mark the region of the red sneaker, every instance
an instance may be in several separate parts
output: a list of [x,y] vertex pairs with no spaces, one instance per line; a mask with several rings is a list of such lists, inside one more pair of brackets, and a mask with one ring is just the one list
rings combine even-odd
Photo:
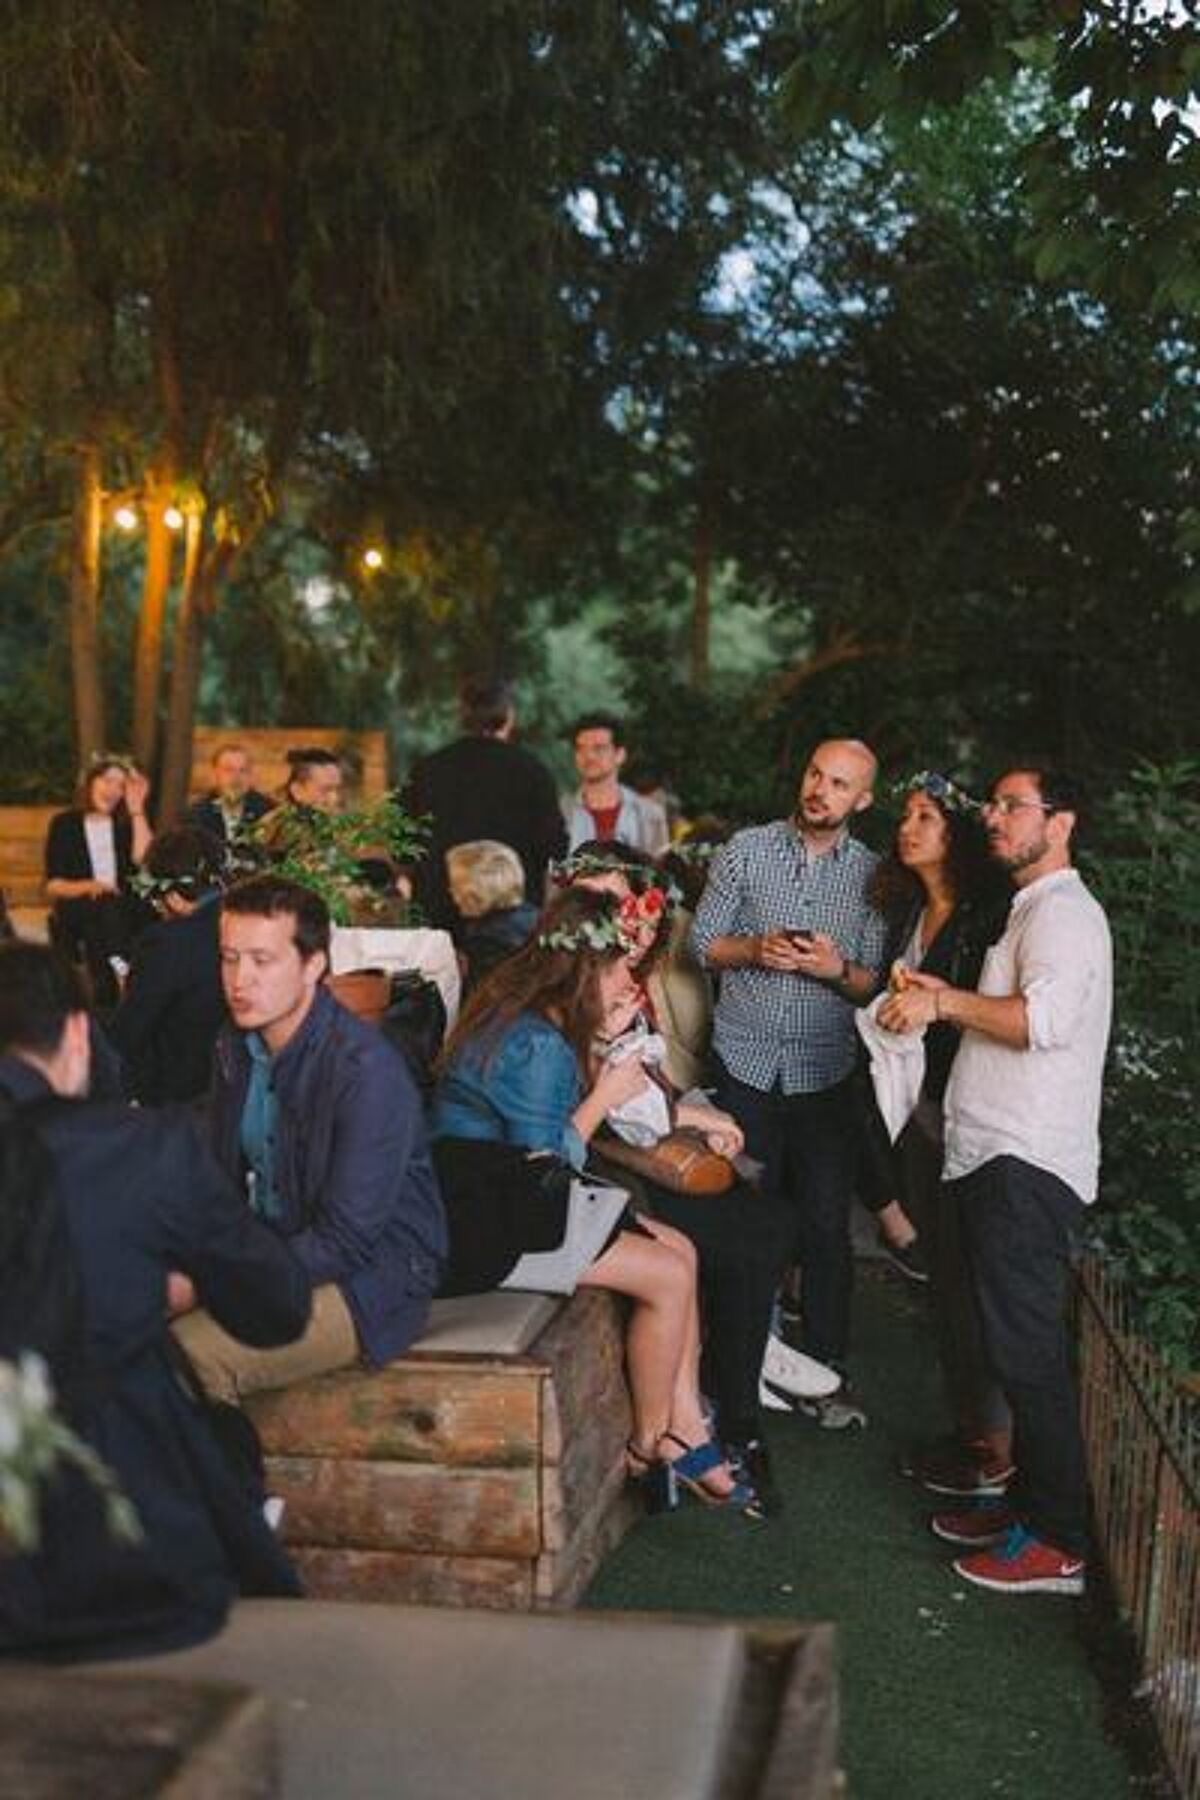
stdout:
[[984,1440],[968,1445],[956,1445],[943,1449],[934,1447],[913,1459],[912,1473],[920,1484],[933,1494],[953,1498],[1002,1498],[1016,1473],[1011,1458],[996,1455]]
[[976,1585],[998,1592],[1082,1594],[1084,1587],[1084,1561],[1036,1538],[1019,1524],[1014,1524],[1001,1545],[956,1560],[952,1566],[958,1575]]
[[1005,1507],[983,1505],[969,1511],[935,1514],[928,1522],[934,1535],[945,1542],[977,1549],[985,1548],[1002,1542],[1017,1522],[1016,1516]]

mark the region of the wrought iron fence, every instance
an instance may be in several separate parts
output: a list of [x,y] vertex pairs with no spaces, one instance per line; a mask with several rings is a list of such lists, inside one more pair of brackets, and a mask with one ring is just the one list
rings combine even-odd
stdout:
[[1185,1800],[1200,1800],[1200,1405],[1181,1388],[1152,1349],[1136,1333],[1122,1286],[1097,1258],[1086,1258],[1080,1272],[1079,1335],[1082,1416],[1099,1540],[1121,1611],[1135,1633],[1143,1674],[1142,1690],[1152,1709],[1169,1766]]

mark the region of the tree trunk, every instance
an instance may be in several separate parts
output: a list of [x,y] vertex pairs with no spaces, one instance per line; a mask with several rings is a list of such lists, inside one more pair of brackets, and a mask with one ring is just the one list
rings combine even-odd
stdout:
[[708,686],[710,671],[711,584],[712,544],[706,509],[702,501],[695,531],[693,569],[693,598],[691,622],[690,681],[693,688],[702,689]]
[[204,517],[199,510],[188,511],[186,525],[184,572],[174,632],[168,708],[158,808],[159,828],[176,824],[185,807],[189,790],[196,702],[201,669],[205,613],[204,596],[206,573]]
[[132,742],[133,754],[142,769],[151,770],[157,749],[159,695],[161,678],[165,613],[171,574],[173,536],[165,521],[165,512],[171,502],[173,485],[170,470],[159,468],[148,473],[145,508],[146,536],[144,573],[135,652]]
[[104,747],[105,727],[102,663],[99,631],[101,518],[102,512],[101,461],[98,445],[89,442],[78,452],[76,497],[73,514],[71,546],[69,620],[76,733],[81,763]]

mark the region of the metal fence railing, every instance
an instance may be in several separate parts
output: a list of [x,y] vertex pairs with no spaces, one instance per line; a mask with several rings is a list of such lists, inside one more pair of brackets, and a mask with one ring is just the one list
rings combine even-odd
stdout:
[[1200,1406],[1181,1389],[1152,1349],[1135,1333],[1123,1287],[1097,1258],[1086,1258],[1080,1272],[1079,1330],[1081,1406],[1099,1542],[1120,1608],[1135,1634],[1143,1673],[1142,1690],[1152,1709],[1165,1755],[1184,1800],[1200,1800]]

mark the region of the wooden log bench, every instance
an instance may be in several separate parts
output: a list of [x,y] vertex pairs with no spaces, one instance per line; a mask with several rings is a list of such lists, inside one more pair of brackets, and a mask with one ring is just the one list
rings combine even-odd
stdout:
[[622,1449],[631,1423],[623,1370],[623,1304],[608,1294],[583,1290],[568,1300],[505,1292],[435,1303],[431,1328],[405,1357],[378,1371],[340,1373],[255,1398],[249,1407],[267,1454],[269,1487],[287,1501],[283,1533],[313,1597],[528,1610],[571,1606],[634,1514],[625,1483]]

